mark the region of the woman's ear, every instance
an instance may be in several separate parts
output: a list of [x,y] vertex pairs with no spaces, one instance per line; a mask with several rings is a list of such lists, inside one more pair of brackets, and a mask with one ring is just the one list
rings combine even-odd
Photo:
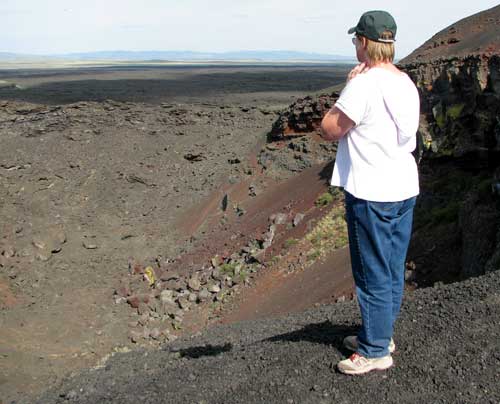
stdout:
[[366,38],[362,36],[360,38],[362,46],[362,48],[366,50],[367,46],[367,38]]

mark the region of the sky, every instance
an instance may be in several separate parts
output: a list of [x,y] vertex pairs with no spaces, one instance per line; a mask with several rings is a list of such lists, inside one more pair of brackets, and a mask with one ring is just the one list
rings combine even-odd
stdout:
[[294,0],[43,0],[0,0],[0,24],[2,31],[0,38],[0,52],[9,52],[42,55],[110,50],[186,50],[206,52],[220,52],[242,50],[288,50],[351,56],[355,53],[347,30],[356,24],[363,12],[374,9],[388,10],[394,17],[398,26],[396,49],[396,58],[404,57],[434,34],[458,20],[475,13],[497,5],[499,0],[440,0],[403,1],[399,0],[375,1]]

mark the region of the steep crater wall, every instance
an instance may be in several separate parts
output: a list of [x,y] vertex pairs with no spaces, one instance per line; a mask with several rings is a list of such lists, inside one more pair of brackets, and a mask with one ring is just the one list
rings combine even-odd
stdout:
[[490,58],[476,56],[402,65],[401,67],[408,73],[418,87],[421,97],[421,122],[420,131],[422,143],[422,151],[427,158],[451,157],[465,162],[469,161],[473,166],[484,165],[495,166],[500,158],[500,58],[497,54]]
[[439,280],[453,280],[478,275],[500,268],[500,222],[499,205],[500,181],[500,55],[487,56],[473,55],[461,58],[436,59],[426,62],[402,63],[400,67],[407,72],[418,87],[421,98],[421,121],[419,131],[419,155],[422,178],[422,191],[416,215],[415,245],[411,253],[420,264],[418,274],[422,284],[430,284]]
[[[472,56],[403,63],[399,67],[407,72],[418,87],[421,99],[421,113],[418,148],[415,154],[420,165],[421,191],[415,215],[414,238],[409,255],[412,270],[408,277],[419,285],[428,286],[440,281],[449,282],[477,275],[500,268],[500,211],[499,207],[500,183],[500,56]],[[319,136],[319,125],[324,114],[334,105],[339,94],[333,93],[299,99],[280,114],[268,136],[268,142],[259,155],[259,161],[263,168],[281,177],[291,175],[311,165],[335,159],[336,144],[322,141]]]

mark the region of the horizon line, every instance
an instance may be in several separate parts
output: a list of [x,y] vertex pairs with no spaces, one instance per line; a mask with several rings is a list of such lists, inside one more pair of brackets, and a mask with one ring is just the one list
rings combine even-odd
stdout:
[[106,50],[78,51],[54,52],[45,52],[41,53],[37,52],[0,51],[0,55],[5,54],[20,56],[31,56],[48,57],[61,56],[82,55],[108,53],[128,53],[132,54],[143,53],[181,53],[204,54],[224,55],[230,53],[287,53],[296,54],[319,55],[332,57],[351,58],[355,58],[355,56],[341,54],[337,53],[319,52],[297,50],[279,49],[266,50],[264,49],[246,49],[217,51],[199,51],[186,49],[178,50],[156,50],[152,49],[140,50],[112,49]]

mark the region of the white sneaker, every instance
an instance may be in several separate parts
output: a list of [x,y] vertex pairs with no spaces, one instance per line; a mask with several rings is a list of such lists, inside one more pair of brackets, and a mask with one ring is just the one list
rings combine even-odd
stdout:
[[[344,347],[352,351],[357,351],[358,345],[358,343],[357,336],[346,336],[348,337],[344,338],[343,343]],[[395,352],[396,347],[393,339],[391,338],[388,348],[391,354]]]
[[336,365],[339,371],[345,374],[354,375],[358,375],[363,374],[369,372],[373,370],[383,370],[387,369],[393,365],[393,358],[389,355],[379,358],[366,358],[362,356],[357,353],[353,353],[349,358],[341,361]]

